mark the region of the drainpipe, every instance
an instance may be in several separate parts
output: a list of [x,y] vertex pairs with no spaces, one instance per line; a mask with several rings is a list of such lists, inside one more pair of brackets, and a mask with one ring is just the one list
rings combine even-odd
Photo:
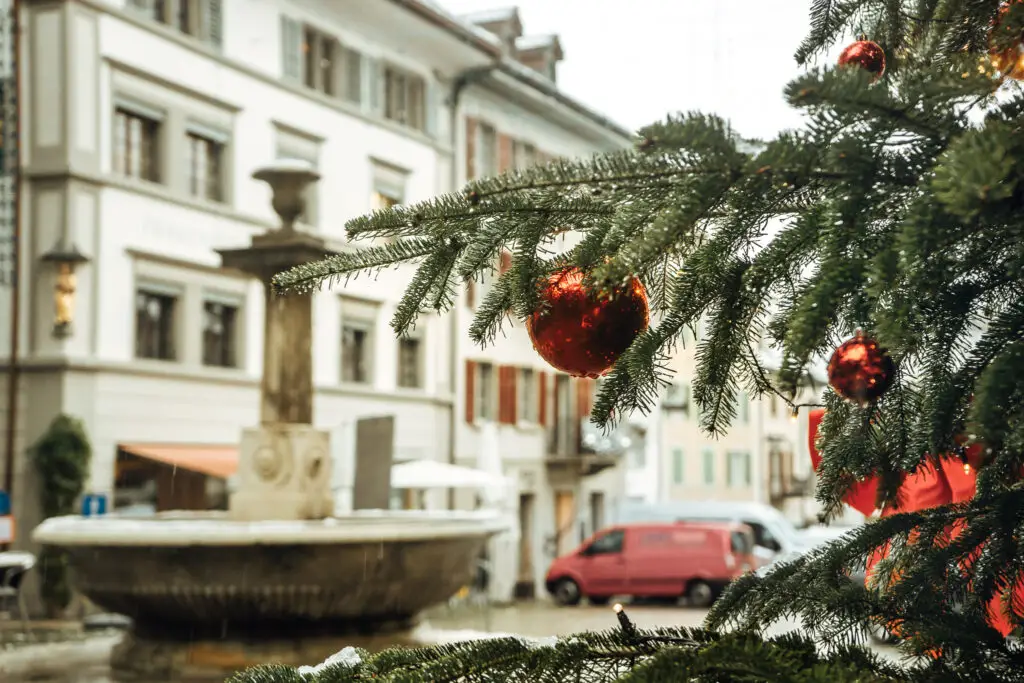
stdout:
[[[459,127],[459,103],[462,92],[468,86],[481,80],[498,68],[498,64],[494,64],[468,69],[457,74],[452,83],[448,98],[450,118],[450,140],[451,158],[449,191],[454,192],[459,186],[458,139]],[[450,464],[456,464],[457,455],[456,440],[459,422],[457,398],[458,386],[459,355],[458,351],[461,339],[461,330],[459,324],[459,304],[456,300],[456,308],[451,314],[450,373],[451,400],[450,415],[449,450],[448,459]],[[455,489],[448,489],[448,509],[455,509]]]
[[[21,187],[20,138],[13,146],[17,156],[14,160],[14,202],[12,214],[12,231],[13,275],[11,291],[11,307],[10,354],[8,366],[7,429],[5,437],[5,446],[3,490],[7,492],[13,506],[13,491],[15,456],[15,435],[18,401],[20,324],[21,236]],[[13,60],[12,58],[16,120],[20,130],[22,107],[21,97],[22,83],[21,75],[20,0],[14,0],[10,11],[13,24],[11,30]],[[4,131],[5,135],[18,135],[19,131]]]

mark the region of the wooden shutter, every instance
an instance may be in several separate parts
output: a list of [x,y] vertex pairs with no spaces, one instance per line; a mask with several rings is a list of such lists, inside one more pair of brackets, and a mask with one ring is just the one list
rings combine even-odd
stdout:
[[538,386],[538,423],[544,427],[547,423],[547,373],[540,371],[536,371],[537,382]]
[[380,115],[384,112],[383,95],[384,79],[382,74],[383,68],[380,60],[363,54],[362,62],[364,95],[363,100],[364,106],[371,114]]
[[516,409],[516,380],[517,368],[510,366],[499,366],[498,370],[499,386],[499,402],[498,419],[499,423],[513,425],[517,422]]
[[475,422],[475,379],[476,363],[471,360],[466,360],[465,367],[465,418],[467,423],[471,424]]
[[508,367],[508,412],[509,424],[515,425],[518,421],[517,388],[517,384],[519,373],[518,367]]
[[503,249],[500,256],[499,274],[503,274],[507,272],[511,267],[512,261],[512,255],[510,251]]
[[476,283],[472,280],[466,281],[466,304],[469,309],[474,309],[476,305]]
[[577,396],[577,414],[580,419],[589,416],[592,407],[593,399],[593,380],[582,378],[576,380]]
[[432,138],[439,138],[440,134],[439,119],[441,112],[442,105],[441,90],[438,84],[431,79],[426,81],[425,103],[425,133]]
[[466,142],[465,146],[466,152],[465,166],[466,170],[466,180],[470,181],[476,178],[476,156],[477,134],[478,120],[467,116],[466,121]]
[[281,22],[282,77],[286,80],[302,83],[302,28],[299,22],[282,14]]
[[207,39],[210,44],[218,48],[222,47],[223,35],[223,15],[222,0],[206,0],[203,7]]
[[507,135],[499,133],[497,137],[498,149],[498,173],[500,174],[512,168],[513,154],[513,139]]

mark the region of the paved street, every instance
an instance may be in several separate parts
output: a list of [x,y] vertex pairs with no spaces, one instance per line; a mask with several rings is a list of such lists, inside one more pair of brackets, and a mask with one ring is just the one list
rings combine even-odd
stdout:
[[[608,629],[616,626],[616,619],[611,606],[599,607],[584,605],[573,607],[559,607],[544,600],[531,603],[523,603],[507,608],[492,608],[489,614],[482,608],[469,608],[450,612],[440,611],[430,616],[424,628],[422,637],[427,640],[461,639],[469,631],[501,632],[534,637],[561,636],[579,631]],[[640,627],[681,626],[700,626],[708,610],[674,606],[652,606],[630,605],[624,605],[631,619]],[[773,634],[789,632],[799,627],[795,622],[779,622],[768,631]],[[888,658],[898,659],[899,655],[894,648],[873,646],[874,651]]]

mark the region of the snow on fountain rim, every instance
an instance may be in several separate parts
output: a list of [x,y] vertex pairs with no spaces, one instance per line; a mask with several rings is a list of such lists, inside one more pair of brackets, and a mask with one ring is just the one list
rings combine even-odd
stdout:
[[398,511],[370,510],[354,512],[343,517],[304,521],[236,521],[217,513],[165,513],[143,518],[122,517],[107,515],[97,517],[65,516],[46,519],[32,532],[33,540],[39,543],[62,546],[134,545],[172,546],[197,545],[231,546],[258,545],[348,544],[374,542],[412,541],[487,535],[507,530],[508,522],[494,511]]

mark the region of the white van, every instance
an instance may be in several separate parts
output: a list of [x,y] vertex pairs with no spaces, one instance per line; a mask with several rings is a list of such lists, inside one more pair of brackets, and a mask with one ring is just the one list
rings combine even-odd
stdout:
[[823,540],[804,535],[776,508],[761,503],[713,501],[678,501],[654,504],[626,501],[618,507],[615,522],[620,524],[650,522],[701,521],[726,521],[746,524],[753,530],[755,544],[763,551],[756,553],[764,559],[786,557],[803,553]]

